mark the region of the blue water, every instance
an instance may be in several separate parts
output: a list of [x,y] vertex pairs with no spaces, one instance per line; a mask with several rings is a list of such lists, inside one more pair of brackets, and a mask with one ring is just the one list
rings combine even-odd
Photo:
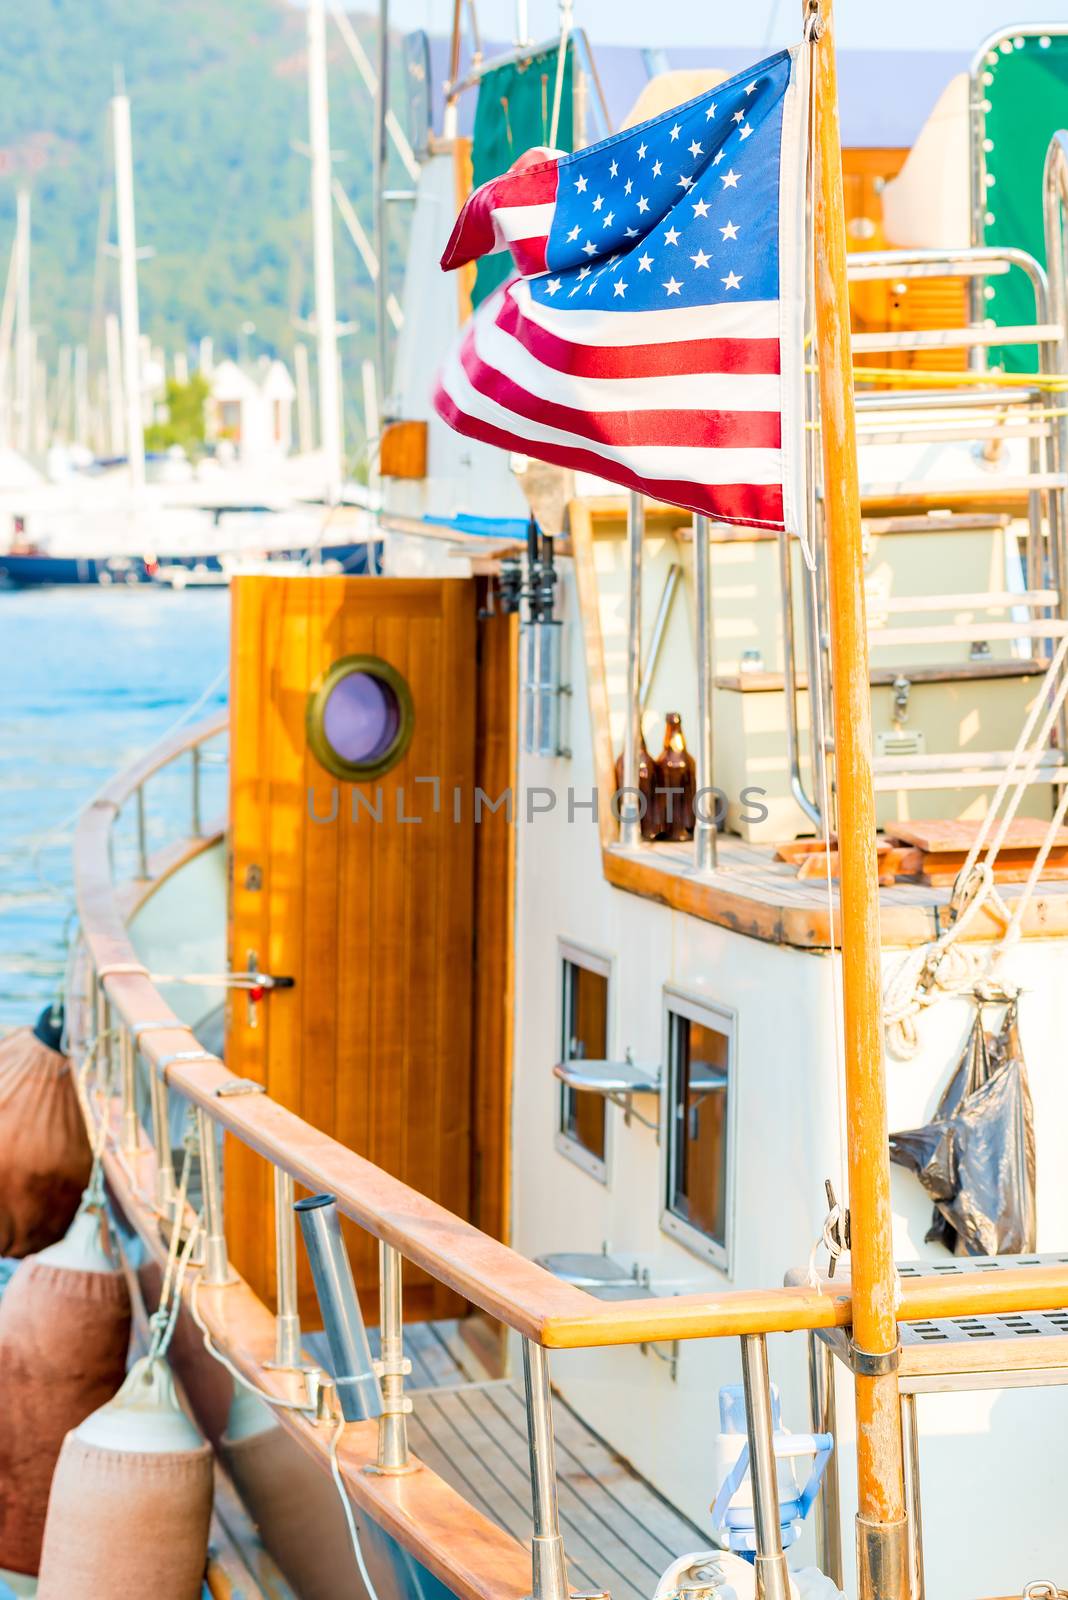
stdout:
[[[108,778],[162,738],[227,665],[229,596],[225,590],[172,592],[83,588],[0,593],[0,1032],[31,1019],[53,998],[65,964],[65,929],[72,904],[70,845],[74,814]],[[150,840],[161,841],[189,803],[188,767],[149,785]],[[214,767],[208,778],[204,816],[216,811],[224,778]],[[225,704],[225,676],[194,721]],[[119,861],[129,852],[130,822],[120,824]]]

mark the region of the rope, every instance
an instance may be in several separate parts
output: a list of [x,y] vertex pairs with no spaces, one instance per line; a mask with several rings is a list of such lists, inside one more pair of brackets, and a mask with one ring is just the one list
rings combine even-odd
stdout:
[[[150,1364],[165,1357],[173,1338],[182,1303],[184,1283],[192,1256],[203,1229],[203,1214],[196,1215],[182,1246],[181,1224],[186,1208],[192,1154],[199,1149],[199,1134],[192,1126],[185,1135],[183,1159],[174,1209],[171,1234],[157,1309],[149,1320],[151,1334],[147,1358]],[[101,1214],[107,1218],[103,1187],[102,1160],[108,1133],[106,1104],[94,1126],[89,1100],[89,1079],[102,1042],[116,1033],[112,1028],[90,1039],[77,1079],[80,1109],[92,1139],[93,1167],[81,1210],[96,1202],[88,1198],[99,1189]],[[325,1377],[316,1370],[315,1394],[310,1404],[279,1398],[249,1379],[217,1348],[199,1311],[198,1294],[203,1272],[199,1267],[190,1285],[189,1309],[193,1322],[201,1333],[204,1349],[236,1380],[274,1410],[295,1410],[316,1421]],[[379,1600],[368,1571],[359,1533],[338,1460],[338,1447],[347,1425],[344,1414],[340,1412],[329,1446],[330,1471],[340,1498],[354,1556],[370,1600]]]
[[[950,900],[950,923],[934,942],[907,954],[889,979],[884,992],[884,1021],[888,1051],[899,1059],[912,1059],[919,1048],[917,1017],[942,996],[971,992],[983,976],[984,958],[981,952],[957,949],[958,942],[983,909],[992,909],[1003,925],[1003,936],[985,962],[988,977],[1019,937],[1022,922],[1068,806],[1068,791],[1063,792],[1021,895],[1011,913],[995,886],[994,866],[1027,788],[1035,781],[1055,722],[1068,694],[1068,673],[1062,672],[1068,652],[1068,635],[1057,647],[984,818],[956,880]],[[1036,728],[1049,692],[1061,675],[1037,733]]]
[[[202,1278],[199,1270],[191,1284],[189,1302],[190,1315],[202,1336],[203,1347],[236,1381],[272,1409],[296,1411],[313,1420],[317,1420],[320,1393],[327,1386],[335,1388],[334,1382],[319,1370],[314,1375],[318,1381],[315,1400],[310,1404],[279,1397],[257,1384],[238,1369],[216,1346],[199,1310],[198,1296]],[[337,1451],[347,1425],[344,1415],[340,1413],[329,1444],[329,1460],[331,1473],[341,1504],[355,1559],[370,1600],[378,1600],[377,1593],[368,1572],[349,1496],[342,1476]]]
[[329,1456],[331,1472],[341,1503],[358,1568],[370,1600],[378,1600],[377,1593],[368,1572],[362,1550],[362,1546],[348,1493],[342,1477],[337,1453],[339,1444],[347,1425],[343,1413],[332,1435],[329,1448]]
[[185,1213],[192,1153],[199,1143],[195,1131],[191,1130],[185,1136],[183,1158],[178,1190],[172,1213],[172,1229],[157,1309],[150,1319],[151,1339],[147,1358],[151,1363],[166,1355],[173,1337],[181,1304],[181,1290],[189,1260],[202,1230],[202,1217],[198,1214],[189,1229],[183,1248],[181,1242],[181,1223]]

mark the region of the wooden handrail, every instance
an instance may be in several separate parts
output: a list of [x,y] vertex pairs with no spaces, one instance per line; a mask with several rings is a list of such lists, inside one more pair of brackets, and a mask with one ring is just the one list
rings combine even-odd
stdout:
[[[144,1033],[138,1048],[155,1071],[162,1067],[166,1082],[239,1139],[308,1188],[333,1191],[344,1214],[464,1298],[528,1338],[550,1348],[583,1348],[848,1326],[853,1318],[849,1279],[762,1290],[737,1290],[604,1303],[559,1279],[324,1134],[264,1094],[220,1098],[218,1090],[233,1079],[221,1059],[179,1062],[168,1058],[197,1044],[193,1030],[176,1016],[141,965],[127,931],[120,892],[112,877],[108,839],[116,815],[144,781],[186,751],[223,730],[226,718],[216,717],[168,741],[104,787],[80,817],[74,841],[74,880],[81,931],[94,972],[100,973],[114,1017],[129,1027],[147,1022],[170,1025]],[[1053,1309],[1068,1305],[1068,1267],[1040,1267],[903,1280],[899,1286],[896,1320]]]

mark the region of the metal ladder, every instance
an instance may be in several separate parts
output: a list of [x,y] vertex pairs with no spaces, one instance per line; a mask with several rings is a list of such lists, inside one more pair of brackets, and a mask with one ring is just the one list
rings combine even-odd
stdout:
[[[869,252],[849,257],[849,281],[907,281],[931,277],[964,279],[977,290],[970,303],[982,303],[982,281],[1017,269],[1026,273],[1034,298],[1034,321],[1017,327],[971,326],[947,329],[865,330],[852,336],[855,355],[938,349],[968,351],[973,379],[965,389],[908,383],[855,395],[862,475],[865,445],[958,443],[980,447],[1023,440],[1027,447],[1026,471],[990,483],[1001,495],[1026,495],[1028,532],[1021,559],[1025,577],[1021,593],[1003,586],[986,592],[895,596],[883,604],[883,618],[868,628],[871,646],[1033,641],[1032,655],[1046,662],[1068,630],[1068,433],[1061,412],[1068,398],[1026,381],[1007,384],[994,373],[984,382],[986,352],[993,346],[1036,345],[1042,377],[1064,374],[1066,338],[1063,275],[1052,293],[1043,266],[1023,250],[982,248],[946,252],[923,250]],[[874,763],[876,791],[985,788],[995,784],[1011,759],[1011,751],[970,751],[957,754],[877,754]],[[809,683],[820,682],[829,703],[828,594],[814,406],[809,408],[809,520],[817,567],[805,595],[804,651]],[[783,585],[785,680],[790,764],[795,797],[818,826],[828,803],[817,782],[811,795],[802,790],[796,695],[798,673],[789,550],[784,539],[780,562]],[[930,500],[959,501],[984,488],[980,483],[911,481],[867,484],[862,479],[862,499],[900,502],[903,514]],[[1061,716],[1058,738],[1041,762],[1034,782],[1068,782],[1068,720]],[[814,706],[811,770],[818,775],[831,744],[820,745]],[[924,621],[933,611],[972,611],[975,621],[954,623]],[[1060,203],[1047,209],[1047,253],[1055,244],[1049,230],[1062,222]],[[1068,142],[1066,138],[1059,176],[1068,178]],[[824,705],[823,728],[831,728],[830,703]]]

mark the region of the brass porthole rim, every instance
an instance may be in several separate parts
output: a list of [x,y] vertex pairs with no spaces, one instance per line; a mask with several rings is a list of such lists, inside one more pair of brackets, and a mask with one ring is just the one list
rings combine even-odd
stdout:
[[[369,654],[355,654],[338,659],[316,679],[309,691],[306,710],[306,734],[309,747],[318,762],[333,776],[348,782],[366,782],[382,776],[401,760],[409,747],[414,732],[415,720],[414,702],[407,680],[395,667],[380,657]],[[348,762],[330,745],[324,730],[325,709],[330,695],[341,679],[360,672],[376,678],[389,687],[395,695],[399,711],[399,725],[394,738],[384,753],[372,762]]]

